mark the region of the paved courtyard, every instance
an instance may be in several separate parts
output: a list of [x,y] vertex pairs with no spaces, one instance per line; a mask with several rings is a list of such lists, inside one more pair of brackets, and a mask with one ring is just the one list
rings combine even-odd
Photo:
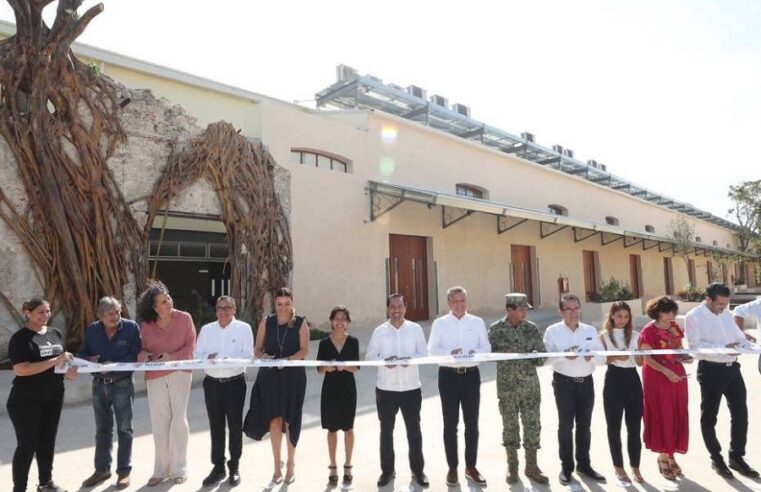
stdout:
[[[556,441],[557,415],[552,394],[550,369],[542,368],[539,372],[542,385],[542,448],[539,454],[539,464],[550,479],[549,486],[537,486],[522,476],[523,481],[510,487],[505,483],[506,467],[505,452],[501,445],[501,421],[497,406],[494,363],[482,365],[482,392],[480,425],[479,468],[488,480],[488,490],[525,490],[582,491],[625,490],[615,481],[606,438],[602,399],[604,368],[598,368],[595,377],[596,398],[592,434],[592,465],[609,479],[605,485],[578,478],[569,486],[562,486],[556,478],[560,470]],[[136,397],[132,486],[127,490],[152,491],[229,490],[226,481],[217,488],[202,488],[201,482],[211,468],[208,426],[201,387],[196,385],[192,391],[189,412],[191,434],[189,448],[189,480],[183,485],[164,483],[152,489],[144,486],[152,471],[153,447],[145,393]],[[723,480],[712,471],[699,429],[699,391],[694,366],[688,366],[690,401],[690,451],[686,457],[677,457],[686,476],[675,484],[662,479],[657,471],[655,454],[643,449],[642,471],[647,483],[630,487],[629,490],[732,491],[761,491],[761,481],[742,478]],[[79,490],[80,483],[93,471],[94,423],[91,407],[87,402],[64,407],[57,443],[54,479],[70,491]],[[326,433],[320,428],[319,406],[321,378],[312,368],[309,373],[302,434],[297,450],[296,481],[289,486],[276,486],[273,491],[311,492],[332,490],[328,485]],[[354,490],[363,491],[377,490],[375,482],[379,474],[378,443],[379,430],[374,401],[375,369],[365,368],[357,373],[359,397],[355,427]],[[474,491],[480,488],[466,482],[460,470],[460,487],[448,488],[444,481],[447,469],[442,442],[442,421],[435,366],[423,366],[421,370],[423,389],[422,419],[426,472],[431,482],[430,491]],[[239,491],[265,491],[273,470],[270,446],[267,440],[255,442],[245,437]],[[744,356],[741,361],[749,395],[750,424],[747,457],[752,466],[761,470],[761,377],[756,368],[756,357]],[[0,412],[0,485],[0,490],[11,490],[11,459],[15,443],[13,428],[3,408]],[[395,436],[397,479],[383,491],[415,490],[406,460],[407,453],[403,422],[399,415]],[[729,414],[724,405],[719,416],[718,434],[725,449],[729,439]],[[371,329],[357,330],[364,351]],[[114,479],[92,491],[112,491]],[[36,484],[36,469],[34,463],[29,484]],[[256,371],[250,370],[248,376],[250,389]],[[6,388],[11,378],[5,374],[1,381]],[[316,342],[312,342],[310,358],[316,355]],[[339,445],[339,466],[342,449]],[[424,326],[427,334],[429,323]]]

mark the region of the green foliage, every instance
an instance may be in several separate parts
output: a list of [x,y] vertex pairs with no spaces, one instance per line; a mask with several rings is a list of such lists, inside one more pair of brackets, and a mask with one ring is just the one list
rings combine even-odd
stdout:
[[677,292],[677,296],[678,300],[685,302],[702,302],[706,295],[705,289],[700,289],[688,283],[683,289]]
[[87,72],[90,77],[94,79],[100,77],[101,73],[100,67],[96,62],[92,61],[87,64]]
[[309,332],[310,334],[310,340],[319,340],[331,334],[330,333],[330,332],[325,331],[315,328],[310,328]]
[[628,286],[614,278],[612,276],[608,282],[603,282],[599,291],[592,296],[592,302],[599,303],[632,300],[634,297]]

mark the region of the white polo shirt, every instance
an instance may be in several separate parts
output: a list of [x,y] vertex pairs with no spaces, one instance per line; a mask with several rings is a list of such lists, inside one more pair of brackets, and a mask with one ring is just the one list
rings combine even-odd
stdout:
[[[599,338],[597,331],[593,326],[579,322],[578,327],[574,330],[567,326],[563,320],[548,327],[545,332],[543,339],[548,352],[562,352],[575,345],[581,350],[596,350],[603,351],[604,348]],[[576,359],[570,360],[565,357],[548,357],[545,363],[553,366],[554,371],[568,377],[586,377],[592,374],[596,366],[606,363],[606,356],[594,356],[588,362],[581,353]]]

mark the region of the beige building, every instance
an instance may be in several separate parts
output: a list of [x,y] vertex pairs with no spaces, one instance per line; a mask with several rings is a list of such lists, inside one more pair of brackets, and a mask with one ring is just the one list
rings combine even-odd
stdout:
[[[321,326],[334,304],[347,304],[358,328],[384,317],[384,300],[389,291],[402,291],[408,298],[409,318],[427,319],[446,309],[446,288],[457,283],[468,288],[473,312],[501,312],[504,292],[526,290],[536,307],[553,308],[562,292],[570,291],[588,300],[611,277],[629,286],[637,298],[645,299],[664,293],[674,294],[690,281],[701,288],[714,279],[731,283],[738,274],[735,226],[730,222],[624,180],[594,161],[580,163],[569,149],[542,147],[531,134],[511,135],[470,118],[468,108],[425,93],[418,87],[401,88],[341,66],[337,83],[317,94],[318,109],[311,109],[80,44],[74,49],[80,56],[98,63],[103,73],[132,88],[145,88],[184,107],[202,126],[223,119],[240,128],[244,135],[261,140],[280,164],[290,172],[290,210],[294,255],[293,285],[298,309]],[[195,215],[186,211],[170,219],[171,243],[202,243],[208,239],[198,233],[221,234],[225,230],[207,213]],[[669,224],[684,217],[695,226],[687,261],[675,252]],[[181,269],[184,261],[224,262],[208,245],[202,258],[183,258],[166,247],[163,253],[153,248],[153,254]],[[221,294],[225,287],[212,279],[212,296]],[[11,24],[0,23],[0,34],[13,33]],[[207,277],[196,281],[209,284]]]

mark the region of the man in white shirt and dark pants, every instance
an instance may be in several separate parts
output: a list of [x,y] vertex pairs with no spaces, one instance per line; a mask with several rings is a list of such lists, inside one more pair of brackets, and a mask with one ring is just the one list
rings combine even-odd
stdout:
[[[703,439],[712,459],[712,468],[723,478],[733,478],[731,468],[748,477],[754,478],[760,475],[744,461],[748,426],[747,393],[736,354],[695,354],[695,358],[699,359],[697,377],[701,390],[701,428]],[[742,331],[735,324],[728,309],[730,290],[725,284],[713,283],[707,287],[705,300],[698,306],[688,312],[685,318],[686,333],[690,348],[697,349],[706,348],[751,348],[750,343]],[[722,396],[726,397],[731,417],[731,434],[729,450],[729,469],[722,456],[720,444],[716,436],[715,426]]]
[[[461,406],[465,429],[465,476],[478,485],[485,486],[486,481],[476,468],[479,432],[478,427],[481,379],[477,362],[460,363],[440,365],[438,373],[438,384],[443,416],[443,436],[446,457],[449,469],[446,479],[447,486],[457,486],[458,449],[457,436],[460,410]],[[463,287],[457,286],[447,290],[447,298],[450,312],[434,321],[432,325],[428,345],[428,355],[460,355],[492,352],[485,324],[482,318],[467,313],[467,292]]]
[[[240,484],[239,463],[242,452],[242,438],[243,408],[246,394],[245,367],[209,368],[204,370],[206,375],[203,381],[203,386],[211,436],[211,460],[214,466],[211,472],[203,481],[204,486],[215,485],[225,478],[225,425],[229,427],[229,445],[230,459],[227,463],[229,470],[229,483],[234,486]],[[209,359],[238,358],[249,359],[253,357],[253,333],[250,325],[235,318],[236,310],[235,300],[228,296],[220,296],[216,303],[217,321],[204,325],[199,334],[194,353],[194,359]]]
[[[558,431],[559,455],[563,466],[559,478],[560,482],[565,485],[571,483],[571,475],[575,468],[580,473],[598,481],[605,481],[605,477],[594,470],[591,465],[589,453],[591,444],[591,423],[595,397],[592,375],[596,365],[605,364],[606,357],[583,355],[585,351],[604,350],[596,329],[592,326],[580,322],[580,299],[574,295],[566,295],[561,298],[559,306],[562,321],[547,327],[544,336],[544,342],[548,352],[570,352],[574,354],[566,357],[548,357],[545,363],[553,366],[553,386],[559,420]],[[576,437],[575,464],[573,438],[574,421],[576,428],[575,433]]]
[[418,366],[404,363],[410,359],[427,355],[426,341],[422,328],[417,324],[404,319],[406,311],[406,300],[401,294],[396,293],[389,296],[387,300],[388,320],[375,329],[369,342],[366,354],[366,360],[384,360],[395,364],[378,367],[376,390],[376,402],[380,426],[380,455],[382,472],[376,484],[380,487],[388,485],[395,476],[393,433],[397,414],[400,409],[405,423],[409,450],[409,464],[415,480],[421,487],[429,487],[429,482],[423,470],[424,466],[420,420],[422,397]]

